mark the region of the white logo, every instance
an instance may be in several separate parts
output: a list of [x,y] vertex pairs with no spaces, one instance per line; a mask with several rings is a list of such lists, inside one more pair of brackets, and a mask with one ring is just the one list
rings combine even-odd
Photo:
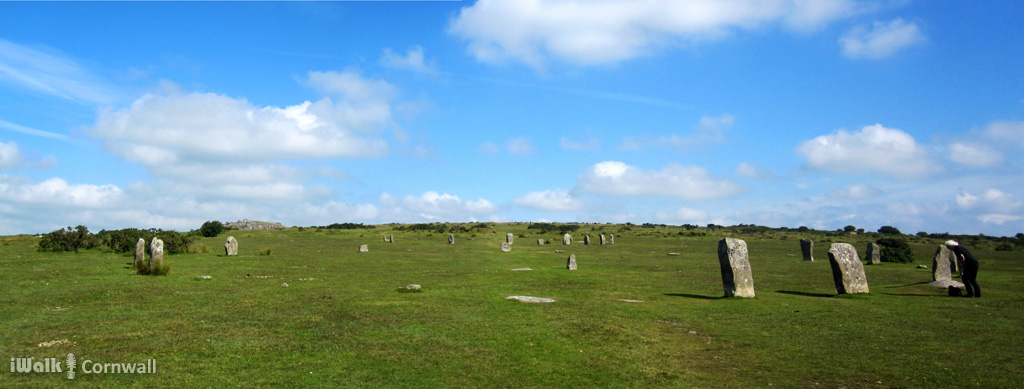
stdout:
[[66,363],[68,370],[67,375],[68,379],[74,379],[75,373],[74,371],[76,363],[75,357],[73,353],[69,353],[66,359]]
[[148,359],[143,363],[97,363],[87,359],[83,360],[79,366],[76,357],[73,353],[68,353],[63,364],[59,363],[58,358],[43,358],[37,359],[33,357],[23,358],[10,357],[10,372],[15,373],[64,373],[63,366],[67,367],[66,375],[69,380],[75,378],[77,368],[84,374],[156,374],[156,359]]

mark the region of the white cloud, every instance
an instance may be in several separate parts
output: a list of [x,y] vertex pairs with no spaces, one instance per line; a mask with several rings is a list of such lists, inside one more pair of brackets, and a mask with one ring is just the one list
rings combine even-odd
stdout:
[[779,0],[771,1],[653,0],[641,2],[616,0],[534,0],[514,1],[482,0],[461,10],[449,25],[449,33],[468,41],[468,52],[480,61],[496,63],[512,60],[522,62],[536,69],[543,69],[551,57],[571,63],[587,65],[608,64],[652,54],[662,48],[722,38],[737,30],[753,30],[769,24],[782,24],[790,28],[801,30],[812,29],[857,13],[860,6],[849,0]]
[[424,51],[422,47],[417,45],[409,48],[405,56],[394,52],[389,48],[384,48],[382,56],[378,62],[382,65],[387,67],[411,71],[428,74],[436,74],[437,71],[432,62],[426,63],[424,57]]
[[677,219],[684,222],[693,223],[700,223],[706,221],[709,217],[707,211],[702,210],[683,207],[677,210],[675,215]]
[[679,197],[689,200],[704,200],[728,197],[739,193],[742,189],[739,185],[729,180],[714,177],[702,168],[694,166],[684,166],[672,164],[660,171],[645,171],[617,161],[607,161],[593,165],[582,174],[577,183],[577,187],[582,191],[599,194],[618,195],[649,195]]
[[395,196],[385,193],[381,195],[379,202],[386,212],[382,216],[396,220],[407,221],[411,220],[430,221],[474,221],[491,216],[499,209],[486,199],[480,199],[473,201],[464,201],[458,195],[442,194],[432,191],[428,191],[418,196],[406,195],[399,201]]
[[674,134],[669,136],[653,137],[626,137],[623,142],[622,149],[629,150],[639,150],[649,147],[666,147],[681,152],[690,151],[699,147],[714,143],[720,143],[725,141],[725,133],[733,126],[734,118],[730,115],[726,114],[718,116],[702,116],[694,132],[684,136]]
[[829,192],[829,197],[838,198],[853,199],[857,200],[864,199],[868,199],[877,197],[883,193],[882,191],[874,187],[866,185],[853,185],[843,188],[833,190]]
[[0,38],[0,82],[41,93],[81,103],[102,104],[112,102],[116,93],[108,84],[84,68],[75,60],[63,54],[48,49],[26,47]]
[[1024,202],[1016,199],[1013,195],[994,188],[991,188],[978,195],[972,194],[966,191],[962,191],[956,195],[955,200],[958,206],[963,209],[984,211],[994,213],[1007,213],[1017,211],[1021,209]]
[[1008,142],[1019,147],[1024,148],[1024,122],[1018,121],[994,121],[985,127],[984,134],[991,139],[1002,142]]
[[823,135],[802,143],[797,149],[798,153],[805,157],[807,165],[814,168],[837,172],[877,172],[905,178],[924,176],[939,171],[939,167],[926,155],[925,150],[916,143],[912,136],[900,130],[887,128],[878,124],[867,126],[858,132],[850,133],[844,130],[839,130],[829,135]]
[[0,176],[0,200],[25,205],[40,205],[62,207],[108,208],[118,205],[123,198],[123,191],[115,185],[70,184],[62,178],[54,177],[38,183],[32,183],[6,176]]
[[477,147],[477,151],[482,154],[493,155],[500,153],[502,149],[498,145],[493,142],[487,142]]
[[570,140],[570,139],[562,135],[559,145],[562,149],[569,150],[585,151],[590,150],[596,150],[600,147],[600,142],[595,138],[591,136],[587,140],[583,141]]
[[950,159],[957,163],[973,167],[990,167],[1002,163],[1003,157],[1001,153],[988,146],[980,144],[958,142],[950,145]]
[[1014,215],[996,214],[985,214],[977,217],[978,220],[982,222],[987,224],[991,224],[1002,225],[1008,222],[1016,221],[1023,219],[1019,216]]
[[12,141],[10,142],[6,142],[0,141],[0,168],[10,168],[19,165],[23,159],[16,143]]
[[534,154],[536,150],[529,138],[519,137],[521,138],[517,138],[509,139],[506,143],[506,150],[513,154],[520,155],[527,155]]
[[4,128],[13,131],[25,134],[42,137],[64,141],[69,141],[70,139],[68,136],[23,126],[0,119],[0,128]]
[[845,34],[839,41],[842,47],[842,55],[851,58],[867,58],[876,59],[890,56],[898,51],[925,41],[924,35],[920,30],[916,23],[910,23],[898,18],[887,23],[875,21],[870,29],[862,26],[854,28]]
[[582,209],[584,205],[583,201],[574,197],[566,191],[562,189],[530,192],[522,196],[512,200],[513,204],[523,207],[544,211],[558,212],[567,211],[574,211]]

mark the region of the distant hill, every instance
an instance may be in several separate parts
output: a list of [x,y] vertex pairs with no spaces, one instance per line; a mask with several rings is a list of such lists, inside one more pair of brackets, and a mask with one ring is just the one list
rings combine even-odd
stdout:
[[286,227],[280,223],[274,222],[256,221],[254,220],[245,219],[238,221],[225,223],[225,226],[231,228],[239,230],[261,230],[282,229]]

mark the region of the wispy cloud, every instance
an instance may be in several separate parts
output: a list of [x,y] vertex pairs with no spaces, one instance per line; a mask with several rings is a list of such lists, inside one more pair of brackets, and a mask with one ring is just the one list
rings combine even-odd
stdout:
[[864,58],[875,59],[888,57],[899,51],[925,41],[925,37],[916,23],[903,21],[905,20],[898,18],[887,23],[881,22],[874,22],[870,29],[863,26],[857,27],[851,30],[840,39],[843,55],[850,58]]
[[117,91],[99,77],[87,70],[71,57],[55,51],[33,48],[0,39],[0,82],[19,88],[84,104],[108,104],[116,99]]
[[23,126],[0,119],[0,127],[8,130],[30,135],[64,141],[68,141],[71,139],[66,135],[49,132],[28,127]]
[[412,71],[427,74],[437,74],[438,72],[433,63],[425,61],[424,49],[418,45],[409,48],[404,56],[395,52],[390,48],[385,48],[381,57],[378,61],[381,65],[392,68]]

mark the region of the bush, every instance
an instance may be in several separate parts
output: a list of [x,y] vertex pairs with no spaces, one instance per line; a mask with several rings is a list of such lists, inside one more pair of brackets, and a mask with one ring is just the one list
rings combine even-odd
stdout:
[[263,248],[259,251],[259,255],[264,256],[269,256],[271,255],[273,251],[272,247],[266,247],[268,248]]
[[225,227],[221,222],[217,221],[207,221],[199,228],[200,234],[204,237],[215,237],[224,231]]
[[994,250],[997,251],[1013,251],[1014,247],[1013,245],[1007,242],[1004,242],[997,244]]
[[896,228],[891,226],[883,226],[879,228],[878,232],[882,234],[889,235],[902,235],[902,232]]
[[166,262],[166,258],[161,265],[150,268],[149,265],[149,261],[142,261],[136,269],[136,274],[141,275],[147,275],[162,276],[171,274],[171,269],[170,265]]
[[906,240],[897,238],[881,238],[876,241],[877,244],[882,247],[880,255],[881,262],[906,263],[912,263],[914,260],[911,249],[908,242]]
[[39,251],[65,252],[70,251],[78,252],[79,249],[85,249],[94,248],[99,245],[99,239],[94,235],[89,233],[87,227],[78,224],[73,230],[70,226],[65,229],[59,229],[44,235],[39,243]]

